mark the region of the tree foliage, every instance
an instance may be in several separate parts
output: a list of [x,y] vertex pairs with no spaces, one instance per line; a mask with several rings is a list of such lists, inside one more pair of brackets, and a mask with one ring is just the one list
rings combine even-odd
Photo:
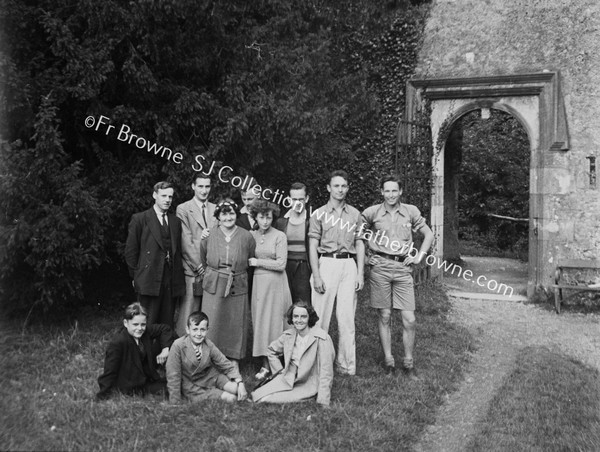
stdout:
[[[364,0],[257,0],[141,0],[137,2],[76,0],[4,0],[0,12],[4,86],[0,130],[4,139],[5,181],[21,180],[35,162],[42,172],[45,160],[55,161],[55,175],[68,170],[70,180],[39,187],[42,196],[30,208],[40,210],[55,195],[51,190],[77,187],[78,203],[86,203],[100,226],[84,231],[94,235],[92,251],[85,247],[88,263],[79,265],[79,274],[100,261],[118,264],[130,214],[150,206],[150,189],[157,180],[169,178],[178,188],[175,204],[188,198],[194,157],[201,154],[210,162],[232,167],[237,175],[252,174],[263,184],[285,190],[293,179],[303,180],[313,188],[316,201],[325,200],[325,174],[338,167],[347,169],[355,183],[351,199],[359,208],[375,201],[378,175],[392,168],[395,128],[403,103],[403,87],[413,68],[426,7],[412,7],[407,1],[375,2]],[[157,143],[183,155],[183,162],[176,164],[116,137],[122,124],[147,141]],[[38,259],[35,243],[31,243],[7,263],[14,275],[25,261]],[[105,116],[115,128],[85,126],[85,118]],[[77,284],[52,296],[56,299],[80,294]],[[14,218],[19,209],[18,197],[5,201]],[[30,301],[42,299],[39,291],[22,296]],[[72,237],[84,233],[73,219]],[[33,161],[40,146],[46,146],[46,154]],[[216,190],[225,192],[232,188],[225,184]],[[5,227],[13,227],[7,215]]]
[[104,224],[106,212],[83,176],[81,162],[70,163],[63,149],[56,118],[56,107],[52,106],[52,99],[48,97],[43,99],[34,126],[33,147],[29,148],[17,143],[12,148],[5,144],[0,148],[0,160],[3,171],[0,181],[2,222],[0,226],[0,234],[3,243],[0,264],[5,300],[17,311],[30,308],[37,304],[47,308],[56,304],[60,306],[67,305],[69,300],[83,296],[82,275],[88,270],[99,264],[104,256]]
[[487,214],[494,214],[517,218],[529,218],[529,185],[530,151],[528,135],[522,125],[511,115],[492,109],[490,118],[481,121],[479,111],[472,112],[464,116],[458,125],[463,130],[461,171],[459,194],[459,208],[460,224],[464,236],[474,237],[478,235],[487,239],[485,245],[503,250],[527,248],[528,236],[528,223],[519,223],[491,217]]

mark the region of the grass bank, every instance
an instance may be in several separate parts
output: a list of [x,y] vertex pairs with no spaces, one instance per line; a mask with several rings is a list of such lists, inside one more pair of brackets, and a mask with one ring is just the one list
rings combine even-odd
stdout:
[[472,451],[597,451],[600,447],[600,379],[597,371],[575,360],[542,348],[531,348],[522,349],[517,358],[516,367],[490,403],[490,409],[480,429],[470,443],[467,450]]
[[[61,328],[49,325],[31,325],[22,336],[19,324],[4,323],[0,337],[2,372],[0,378],[0,450],[202,450],[221,451],[344,450],[404,450],[416,443],[425,426],[433,422],[436,409],[459,382],[472,342],[467,332],[445,320],[450,304],[440,287],[430,282],[418,291],[418,321],[416,359],[421,381],[411,382],[401,376],[385,376],[379,367],[380,355],[375,314],[368,306],[368,289],[360,294],[357,312],[357,344],[358,364],[357,377],[335,377],[330,410],[320,409],[314,402],[281,406],[242,404],[230,405],[214,402],[198,405],[186,404],[174,406],[152,398],[119,398],[99,403],[92,401],[98,386],[96,380],[101,371],[106,344],[119,320],[118,315],[97,312],[81,317],[79,322]],[[400,320],[395,316],[394,329],[395,355],[399,363],[402,355]],[[254,363],[248,361],[241,366],[249,387],[253,387]]]

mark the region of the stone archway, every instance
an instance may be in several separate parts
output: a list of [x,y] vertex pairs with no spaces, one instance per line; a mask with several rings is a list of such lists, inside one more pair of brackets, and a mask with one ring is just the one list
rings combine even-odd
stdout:
[[[529,184],[531,151],[530,139],[521,121],[506,111],[490,108],[492,104],[487,102],[475,102],[469,106],[470,111],[456,113],[462,115],[452,123],[444,145],[444,211],[443,260],[459,265],[463,264],[462,254],[469,254],[468,249],[473,247],[481,252],[488,246],[499,246],[498,250],[510,251],[518,255],[524,262],[528,261]],[[513,133],[508,133],[504,130],[500,136],[499,126],[505,129],[508,124]],[[480,132],[477,138],[472,135],[477,130],[487,130],[487,134]],[[478,184],[476,189],[467,182]],[[458,238],[465,234],[465,242]],[[486,210],[487,216],[482,216],[482,210]],[[479,143],[479,147],[473,148],[474,143]],[[513,215],[501,219],[502,215]],[[518,216],[513,213],[520,209]],[[493,237],[489,236],[493,229]],[[516,217],[520,219],[507,220]],[[495,214],[502,214],[495,218]],[[472,221],[465,221],[470,217]]]
[[[532,296],[538,286],[549,286],[553,273],[549,236],[552,220],[545,206],[546,181],[547,173],[551,170],[553,154],[570,149],[564,107],[559,88],[559,74],[554,72],[505,76],[445,79],[410,80],[407,85],[406,120],[414,119],[420,103],[430,102],[431,116],[430,120],[434,149],[432,165],[432,180],[431,225],[436,238],[433,253],[441,262],[443,254],[444,206],[444,161],[446,140],[454,122],[469,111],[484,108],[492,108],[506,112],[517,118],[528,133],[531,151],[529,213],[529,249],[528,296]],[[443,276],[440,268],[431,268],[431,276]]]

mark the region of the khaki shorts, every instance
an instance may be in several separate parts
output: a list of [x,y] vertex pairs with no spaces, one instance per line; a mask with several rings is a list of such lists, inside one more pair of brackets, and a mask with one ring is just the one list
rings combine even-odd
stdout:
[[370,282],[370,303],[371,307],[379,309],[396,309],[410,311],[415,311],[414,283],[412,275],[412,268],[401,263],[375,255],[368,260],[371,267],[369,280]]

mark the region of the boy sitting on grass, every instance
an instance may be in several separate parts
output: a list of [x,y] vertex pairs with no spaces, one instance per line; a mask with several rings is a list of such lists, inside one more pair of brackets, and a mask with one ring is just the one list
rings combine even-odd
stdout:
[[110,341],[105,355],[104,372],[98,379],[100,390],[96,396],[96,400],[103,400],[108,398],[117,391],[127,395],[139,395],[164,393],[166,380],[157,373],[157,365],[163,365],[167,359],[169,348],[173,341],[173,334],[170,326],[159,324],[147,325],[147,313],[140,303],[132,303],[125,310],[123,324],[124,328]]
[[206,336],[209,328],[209,319],[205,313],[196,311],[188,317],[185,336],[178,339],[173,343],[167,360],[166,369],[170,403],[178,403],[184,398],[192,402],[200,402],[211,399],[222,400],[229,402],[242,401],[247,398],[247,392],[238,370]]

